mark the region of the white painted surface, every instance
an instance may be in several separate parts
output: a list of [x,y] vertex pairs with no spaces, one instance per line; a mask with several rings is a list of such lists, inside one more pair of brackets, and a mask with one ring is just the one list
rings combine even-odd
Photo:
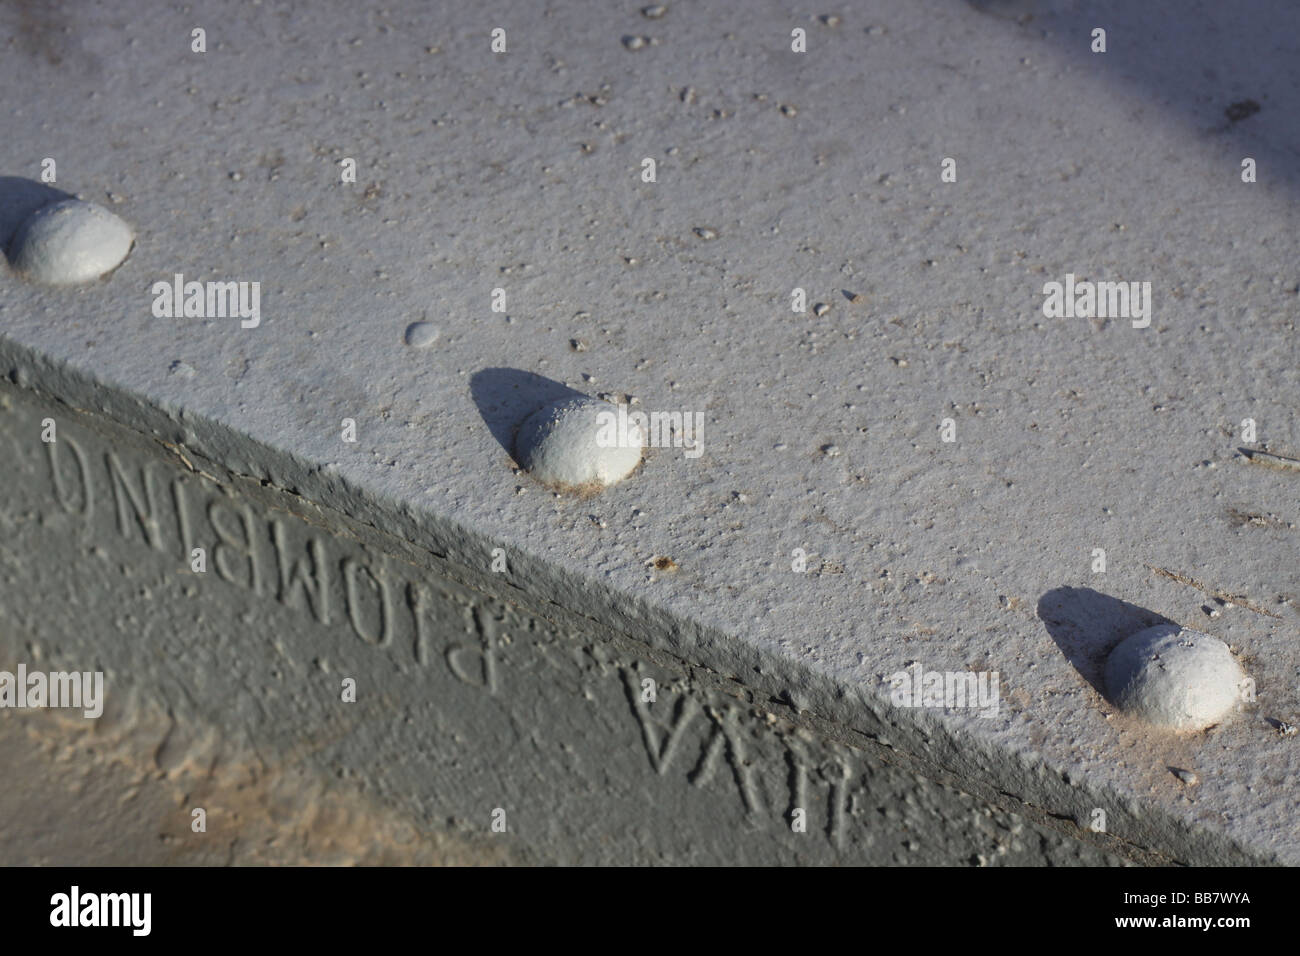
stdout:
[[20,224],[11,242],[9,254],[14,270],[32,281],[53,285],[66,285],[84,283],[103,276],[119,266],[129,253],[134,239],[131,228],[120,218],[97,205],[69,198],[43,206]]
[[617,483],[631,474],[640,462],[644,437],[635,422],[626,428],[626,440],[602,441],[602,433],[618,431],[609,423],[618,410],[612,404],[589,399],[569,398],[549,405],[535,412],[521,425],[516,441],[516,459],[529,474],[544,485],[570,490],[598,490]]
[[1158,727],[1176,731],[1203,730],[1225,719],[1243,698],[1245,674],[1224,643],[1208,635],[1174,625],[1158,625],[1126,638],[1108,655],[1105,673],[1106,685],[1112,699],[1122,710]]

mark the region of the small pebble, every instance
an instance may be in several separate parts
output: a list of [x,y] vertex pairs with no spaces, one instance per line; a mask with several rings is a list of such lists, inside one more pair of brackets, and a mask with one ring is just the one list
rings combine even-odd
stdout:
[[814,305],[813,310],[814,314],[819,317],[825,315],[830,310],[830,306],[824,302],[819,302]]
[[1194,786],[1198,784],[1199,778],[1194,772],[1180,768],[1172,767],[1167,768],[1181,781],[1188,786]]
[[420,321],[410,324],[406,329],[404,338],[407,345],[417,348],[425,348],[431,345],[439,338],[440,330],[429,322]]
[[607,415],[618,412],[613,404],[584,397],[562,399],[537,411],[522,423],[515,442],[515,457],[518,464],[544,485],[561,490],[596,491],[621,481],[640,464],[644,437],[634,423],[628,423],[628,442],[624,445],[617,442],[602,443],[601,437],[609,434]]
[[639,50],[646,46],[651,42],[649,37],[630,35],[622,37],[622,42],[625,47],[630,50]]
[[648,19],[658,19],[663,17],[667,11],[667,5],[657,4],[641,8],[641,14]]
[[709,241],[717,239],[718,233],[714,229],[707,227],[696,227],[693,231],[701,240]]
[[1162,624],[1140,631],[1121,642],[1110,654],[1105,665],[1105,685],[1112,702],[1121,710],[1161,728],[1177,731],[1202,730],[1219,722],[1231,712],[1238,701],[1241,683],[1246,676],[1226,645],[1217,638],[1172,624]]
[[93,280],[114,270],[124,261],[133,246],[134,236],[132,229],[123,220],[100,206],[77,199],[69,199],[47,205],[32,213],[17,229],[11,245],[11,262],[16,272],[31,280],[52,285],[76,284]]

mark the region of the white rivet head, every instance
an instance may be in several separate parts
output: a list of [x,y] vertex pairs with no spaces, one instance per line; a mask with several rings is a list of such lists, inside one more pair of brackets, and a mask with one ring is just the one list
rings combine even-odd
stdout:
[[423,321],[410,324],[407,328],[404,335],[404,340],[407,345],[417,348],[427,348],[436,342],[440,334],[440,330],[433,324]]
[[1170,624],[1163,624],[1146,629],[1125,639],[1110,654],[1105,664],[1104,682],[1112,702],[1123,711],[1161,728],[1178,731],[1200,730],[1218,723],[1233,710],[1240,696],[1245,673],[1222,641],[1206,634]]
[[619,408],[613,404],[584,397],[571,397],[551,404],[532,414],[521,426],[515,441],[515,460],[539,482],[563,490],[596,491],[620,481],[633,471],[641,460],[643,437],[635,422],[619,429]]
[[112,271],[127,257],[134,240],[133,230],[122,219],[98,205],[73,198],[45,205],[30,215],[17,229],[10,248],[10,257],[14,270],[30,280],[53,285],[75,284],[92,280]]

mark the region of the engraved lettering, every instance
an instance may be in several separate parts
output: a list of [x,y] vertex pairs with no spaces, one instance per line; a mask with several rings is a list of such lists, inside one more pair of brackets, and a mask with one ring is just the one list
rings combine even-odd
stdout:
[[851,772],[844,760],[835,757],[830,763],[822,767],[821,774],[829,782],[830,790],[828,798],[828,816],[826,830],[827,837],[837,849],[843,849],[845,828],[846,804]]
[[470,646],[459,644],[449,646],[446,652],[446,658],[449,668],[456,677],[467,684],[486,688],[490,694],[496,694],[496,676],[495,649],[498,643],[500,619],[486,612],[481,607],[474,607],[472,614],[475,632],[479,638],[479,646]]
[[[426,617],[432,614],[431,600],[427,586],[415,581],[409,581],[407,587],[407,599],[414,621],[413,652],[416,662],[422,666],[427,666],[431,658],[431,650],[432,636],[428,628]],[[438,589],[438,596],[449,605],[454,599],[442,589]],[[470,626],[468,619],[469,608],[462,606],[461,611],[466,617],[465,627]]]
[[788,774],[788,783],[790,795],[790,809],[792,813],[795,808],[805,808],[809,807],[807,788],[807,760],[802,751],[788,736],[785,740],[785,751]]
[[692,784],[704,786],[712,777],[720,756],[724,753],[747,813],[753,815],[761,809],[761,802],[752,775],[752,769],[746,757],[742,736],[736,732],[733,708],[728,707],[720,711],[711,707],[707,710],[714,725],[712,734],[701,755],[700,761],[688,777]]
[[[62,441],[43,444],[47,453],[57,502],[64,511],[70,514],[78,514],[88,522],[91,516],[93,505],[93,495],[90,482],[90,472],[86,457],[78,444],[65,435]],[[70,488],[64,477],[64,469],[59,465],[63,447],[70,448],[77,475],[75,490]]]
[[180,545],[180,553],[183,559],[191,556],[193,545],[192,522],[188,509],[189,505],[186,482],[183,476],[178,476],[170,483],[174,509],[177,517],[177,528]]
[[[208,505],[208,520],[219,539],[213,551],[213,565],[219,577],[232,584],[252,590],[257,596],[262,593],[256,551],[252,532],[253,518],[247,507],[233,505],[219,498],[212,498]],[[238,574],[233,565],[236,558],[246,562],[246,574]],[[239,532],[232,530],[222,515],[231,516],[239,523]]]
[[157,510],[155,488],[152,471],[145,465],[140,466],[141,491],[132,487],[130,480],[114,453],[110,451],[105,453],[105,460],[110,477],[110,482],[115,502],[119,533],[125,538],[132,538],[132,517],[149,545],[156,550],[164,550],[161,527],[155,515]]
[[683,695],[678,697],[674,710],[672,721],[661,743],[659,726],[650,715],[649,705],[641,701],[639,681],[625,669],[620,670],[633,712],[640,726],[644,743],[653,769],[659,775],[665,774],[676,754],[683,736],[699,709],[694,699]]
[[[348,557],[341,562],[348,616],[354,632],[362,641],[375,646],[386,646],[391,639],[390,589],[386,575],[381,569],[378,575],[366,565],[354,558]],[[378,618],[367,623],[364,607],[366,603],[373,605],[372,618]],[[369,591],[372,597],[368,599],[363,596],[363,590]]]
[[320,623],[326,625],[330,624],[328,581],[326,577],[328,566],[323,544],[315,537],[308,538],[305,556],[286,561],[286,554],[289,550],[286,530],[283,522],[274,519],[270,521],[279,571],[279,585],[278,600],[287,607],[299,608],[305,603]]

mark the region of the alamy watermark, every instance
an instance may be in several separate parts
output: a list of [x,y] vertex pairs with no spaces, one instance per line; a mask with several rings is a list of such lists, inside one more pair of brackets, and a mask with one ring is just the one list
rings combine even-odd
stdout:
[[151,892],[109,893],[82,892],[79,886],[73,884],[68,893],[56,893],[51,898],[50,925],[54,927],[117,927],[130,928],[134,936],[148,936],[151,931]]
[[1052,281],[1046,282],[1042,290],[1045,298],[1042,308],[1044,316],[1051,318],[1131,318],[1133,328],[1148,328],[1151,321],[1151,285],[1150,281],[1136,282],[1106,282],[1076,281],[1074,273],[1067,273],[1064,283]]
[[239,317],[241,328],[257,328],[260,324],[260,282],[211,281],[204,283],[193,281],[185,282],[183,274],[177,273],[171,282],[163,280],[154,283],[150,290],[153,297],[152,314],[159,318],[216,318]]
[[911,708],[960,709],[977,709],[981,718],[997,717],[1000,704],[1000,681],[998,672],[974,671],[942,672],[925,670],[920,663],[912,662],[905,670],[896,672],[890,676],[891,700],[896,706]]
[[25,664],[19,664],[16,673],[0,670],[0,708],[31,709],[56,708],[81,708],[86,718],[98,718],[103,712],[103,672],[28,672]]
[[671,447],[682,448],[685,457],[692,460],[703,453],[702,437],[704,414],[700,412],[656,412],[629,411],[627,405],[619,405],[616,410],[602,411],[597,414],[598,429],[595,441],[599,447]]

